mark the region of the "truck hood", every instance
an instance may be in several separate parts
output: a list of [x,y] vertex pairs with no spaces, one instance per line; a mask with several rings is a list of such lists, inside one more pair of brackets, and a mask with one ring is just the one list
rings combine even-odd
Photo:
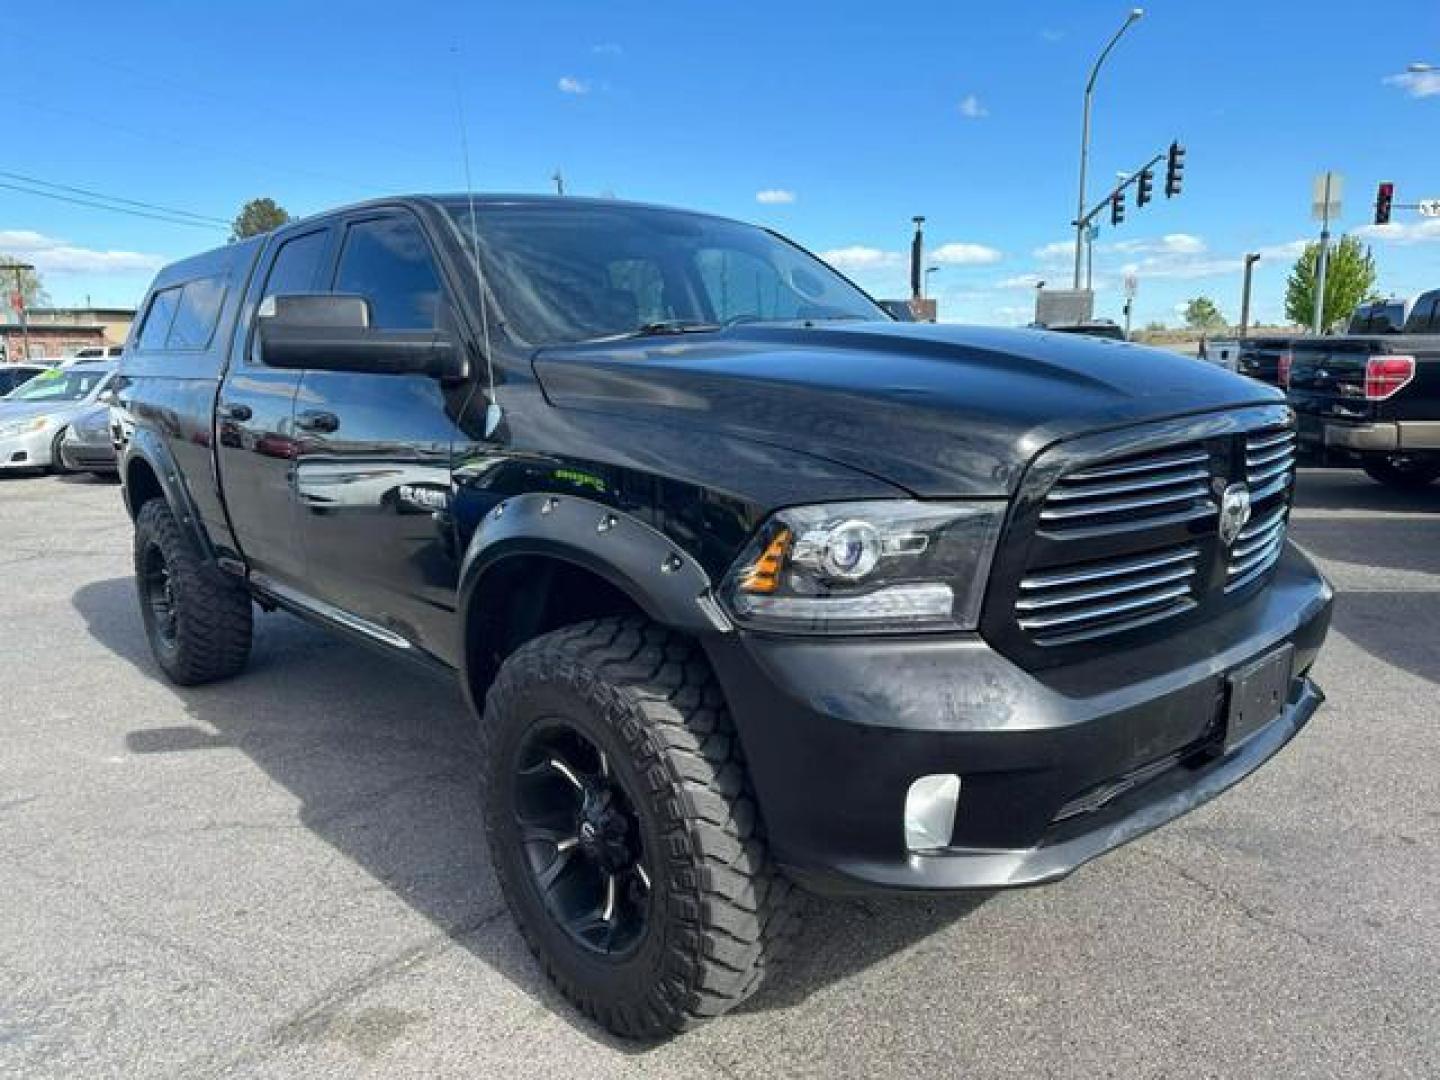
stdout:
[[533,367],[549,400],[558,407],[600,411],[707,430],[829,458],[924,496],[990,496],[1011,494],[1029,460],[1052,442],[1096,431],[1205,411],[1277,401],[1279,392],[1205,363],[1161,350],[1113,341],[1039,331],[923,324],[743,325],[721,332],[553,347],[537,352]]

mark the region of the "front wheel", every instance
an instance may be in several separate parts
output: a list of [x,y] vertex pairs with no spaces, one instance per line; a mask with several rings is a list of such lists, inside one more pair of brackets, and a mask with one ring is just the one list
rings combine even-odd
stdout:
[[718,685],[696,644],[639,618],[607,618],[562,629],[526,644],[504,663],[487,698],[481,730],[486,831],[501,887],[528,943],[550,977],[571,1001],[613,1033],[634,1038],[660,1038],[722,1013],[754,993],[797,927],[790,883],[769,860],[743,761]]
[[164,499],[152,499],[144,504],[136,518],[134,541],[135,571],[144,628],[157,662],[174,683],[191,686],[236,675],[246,665],[251,645],[253,612],[248,592],[222,577],[222,572],[205,564],[189,539],[183,533]]
[[1369,477],[1392,488],[1411,491],[1423,489],[1440,477],[1440,458],[1417,458],[1406,456],[1366,458],[1361,466]]
[[56,435],[52,441],[51,448],[51,456],[49,466],[51,472],[57,475],[65,475],[74,471],[65,462],[62,451],[62,444],[67,430],[62,428]]

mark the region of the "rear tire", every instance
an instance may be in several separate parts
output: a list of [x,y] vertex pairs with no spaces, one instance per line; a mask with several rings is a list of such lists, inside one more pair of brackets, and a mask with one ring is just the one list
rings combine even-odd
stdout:
[[1362,463],[1362,468],[1370,478],[1387,486],[1400,490],[1412,491],[1424,489],[1440,477],[1440,459],[1401,457],[1366,458]]
[[249,593],[203,561],[190,539],[182,532],[166,501],[157,498],[144,503],[136,519],[134,541],[135,572],[145,631],[157,661],[171,681],[181,685],[196,685],[234,676],[245,667],[251,646],[253,613]]
[[[616,1035],[647,1039],[665,1037],[725,1012],[754,993],[793,937],[799,921],[791,884],[769,859],[743,760],[719,687],[696,643],[639,617],[589,621],[534,639],[506,659],[489,693],[480,727],[486,831],[500,884],[521,931],[548,976],[575,1005]],[[585,807],[624,808],[625,824],[587,828]],[[554,796],[539,809],[554,829],[535,828],[537,775]],[[602,883],[611,873],[624,891],[588,885],[597,866]],[[617,860],[596,835],[620,839]],[[582,809],[575,817],[564,808],[568,788]]]

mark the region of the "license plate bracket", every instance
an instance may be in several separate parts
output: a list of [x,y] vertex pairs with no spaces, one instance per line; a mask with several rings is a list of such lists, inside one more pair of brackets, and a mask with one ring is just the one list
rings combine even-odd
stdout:
[[1230,692],[1224,744],[1225,751],[1229,752],[1242,744],[1279,717],[1286,707],[1293,675],[1294,646],[1288,643],[1229,675]]

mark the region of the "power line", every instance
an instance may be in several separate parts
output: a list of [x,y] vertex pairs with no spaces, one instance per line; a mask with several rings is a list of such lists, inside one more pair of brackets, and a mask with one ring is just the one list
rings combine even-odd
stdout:
[[214,231],[218,226],[199,221],[189,220],[117,206],[91,200],[78,198],[47,191],[38,190],[0,181],[0,188],[59,201],[163,222],[171,224],[185,225]]
[[115,196],[92,190],[54,182],[11,172],[0,170],[0,177],[55,190],[62,191],[137,208],[164,213],[169,215],[195,219],[202,222],[228,227],[230,222],[217,218],[171,207]]

